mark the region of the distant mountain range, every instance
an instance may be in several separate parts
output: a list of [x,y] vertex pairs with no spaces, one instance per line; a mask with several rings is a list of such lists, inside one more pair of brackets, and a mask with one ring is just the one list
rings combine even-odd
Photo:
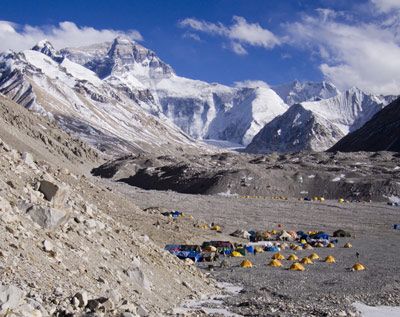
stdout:
[[117,37],[114,41],[76,48],[66,48],[58,51],[46,40],[41,41],[30,50],[19,52],[6,51],[0,55],[0,92],[25,107],[54,119],[65,129],[77,135],[98,148],[111,154],[145,150],[168,149],[181,150],[186,147],[205,146],[195,140],[211,139],[240,144],[249,152],[264,153],[273,151],[286,152],[306,150],[321,151],[329,148],[344,136],[360,127],[395,97],[370,95],[356,88],[341,92],[331,83],[296,82],[272,87],[265,85],[245,84],[235,87],[195,80],[178,76],[171,67],[160,59],[154,52],[124,37]]

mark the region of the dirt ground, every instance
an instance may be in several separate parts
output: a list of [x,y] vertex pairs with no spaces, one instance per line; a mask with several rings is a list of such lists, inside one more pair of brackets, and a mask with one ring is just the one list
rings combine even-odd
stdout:
[[[173,210],[177,209],[189,213],[197,219],[218,223],[224,227],[220,239],[226,239],[226,235],[237,229],[246,229],[265,230],[278,229],[278,224],[289,230],[321,230],[330,233],[338,229],[343,229],[351,232],[356,237],[348,238],[341,238],[334,249],[322,248],[294,252],[289,250],[282,251],[284,255],[295,253],[301,258],[315,251],[323,258],[332,254],[338,263],[330,264],[319,261],[307,266],[305,272],[295,272],[287,270],[291,263],[285,260],[282,268],[273,268],[266,265],[270,260],[273,253],[267,252],[259,255],[246,257],[253,262],[254,267],[250,269],[241,268],[239,264],[244,258],[228,258],[229,268],[219,268],[219,263],[215,263],[215,269],[209,273],[219,281],[243,286],[243,290],[237,295],[224,300],[224,304],[230,311],[247,316],[353,316],[357,314],[351,304],[357,301],[363,302],[369,305],[381,305],[400,306],[400,230],[393,230],[393,224],[400,223],[400,208],[386,205],[385,203],[339,203],[334,201],[312,202],[295,200],[251,199],[217,196],[179,194],[174,192],[150,191],[143,190],[123,184],[115,184],[115,189],[128,196],[141,208],[158,206]],[[367,267],[366,271],[354,272],[349,269],[358,261]],[[174,243],[173,237],[164,237],[157,242]],[[343,246],[348,240],[354,248],[344,250]],[[204,237],[194,237],[190,241],[200,243]],[[199,268],[208,273],[208,265],[200,264]],[[358,260],[355,253],[359,253]]]

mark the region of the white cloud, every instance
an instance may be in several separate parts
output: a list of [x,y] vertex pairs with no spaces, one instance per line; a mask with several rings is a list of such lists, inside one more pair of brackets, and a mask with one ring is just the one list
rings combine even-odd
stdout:
[[390,13],[393,10],[400,10],[400,1],[398,0],[371,0],[371,1],[376,7],[380,12]]
[[8,49],[19,50],[27,49],[32,47],[39,41],[46,38],[58,49],[70,46],[79,46],[92,44],[111,40],[119,35],[124,35],[129,37],[134,40],[142,40],[141,34],[135,30],[130,30],[126,32],[110,29],[96,29],[92,27],[80,27],[72,22],[62,22],[57,25],[43,26],[20,25],[7,21],[0,21],[0,52]]
[[194,33],[189,32],[185,32],[182,36],[184,38],[192,39],[193,40],[199,42],[201,42],[201,39],[199,35]]
[[219,36],[226,38],[230,40],[230,47],[236,54],[241,55],[248,54],[244,46],[245,45],[262,47],[266,49],[270,49],[280,44],[280,40],[270,31],[262,27],[257,23],[248,23],[243,17],[235,16],[233,18],[233,24],[230,26],[226,26],[221,23],[213,23],[205,21],[201,21],[194,18],[186,18],[179,23],[181,27],[187,27],[197,31]]
[[262,87],[269,88],[269,86],[266,82],[259,80],[247,80],[243,81],[235,82],[234,85],[237,88],[255,88]]
[[307,16],[300,22],[287,25],[287,30],[291,35],[291,43],[311,50],[318,53],[322,61],[320,68],[326,79],[331,81],[340,89],[346,89],[352,86],[356,86],[366,91],[383,94],[400,94],[400,48],[395,29],[372,23],[374,22],[353,24],[338,22],[333,15],[320,14],[319,16],[313,17]]

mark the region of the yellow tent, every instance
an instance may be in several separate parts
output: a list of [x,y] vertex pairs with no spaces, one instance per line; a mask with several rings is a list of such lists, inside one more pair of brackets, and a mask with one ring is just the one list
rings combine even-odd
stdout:
[[324,262],[329,263],[336,263],[336,261],[334,257],[330,255],[326,257],[324,261]]
[[300,263],[305,264],[313,264],[313,262],[310,258],[306,257],[304,257],[300,262]]
[[352,244],[348,242],[348,244],[347,242],[344,246],[344,248],[352,248]]
[[242,261],[240,265],[241,267],[246,268],[252,268],[253,266],[252,262],[246,259]]
[[243,257],[243,256],[240,252],[236,251],[233,251],[231,254],[232,257]]
[[201,224],[197,226],[201,229],[205,229],[203,230],[208,229],[209,229],[209,226],[206,224]]
[[300,242],[302,244],[306,244],[307,242],[305,239],[301,239]]
[[297,251],[303,250],[304,249],[300,246],[297,246],[292,250]]
[[325,199],[324,197],[320,197],[319,199],[322,203],[323,201],[324,203]]
[[272,259],[280,260],[284,260],[286,258],[280,253],[275,253],[272,257]]
[[339,198],[338,202],[340,203],[344,203],[346,201],[342,198]]
[[308,257],[312,260],[316,260],[321,258],[319,256],[317,253],[313,253]]
[[320,248],[324,247],[324,245],[320,242],[319,242],[315,244],[315,247]]
[[256,246],[254,250],[255,250],[255,253],[263,253],[264,251],[263,247],[259,246]]
[[298,259],[298,257],[294,254],[292,254],[288,256],[287,260],[292,261],[297,261]]
[[211,230],[217,231],[221,231],[221,227],[218,225],[213,225],[215,226],[211,227]]
[[333,248],[336,246],[332,243],[328,243],[327,248]]
[[305,244],[304,247],[305,250],[311,250],[314,248],[309,244]]
[[352,268],[353,271],[361,271],[366,269],[366,268],[363,264],[359,263],[355,263]]
[[294,263],[290,266],[289,270],[298,271],[304,271],[305,269],[303,265],[297,262],[295,263]]
[[278,259],[274,259],[270,261],[268,265],[268,266],[277,267],[281,267],[282,265],[281,261],[277,260]]

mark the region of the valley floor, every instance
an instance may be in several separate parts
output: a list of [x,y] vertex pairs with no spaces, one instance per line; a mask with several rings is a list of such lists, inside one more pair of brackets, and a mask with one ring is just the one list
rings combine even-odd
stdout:
[[[284,268],[273,268],[266,265],[270,260],[273,253],[268,252],[255,256],[248,256],[255,266],[250,269],[244,269],[239,266],[241,258],[228,258],[229,268],[219,268],[219,262],[215,263],[215,269],[209,273],[219,281],[232,283],[243,287],[243,291],[237,295],[224,300],[224,305],[231,311],[241,315],[254,316],[355,316],[355,309],[351,306],[355,302],[362,302],[369,305],[379,305],[400,306],[400,253],[398,252],[400,243],[400,231],[393,229],[393,224],[400,222],[400,208],[389,206],[383,203],[348,203],[340,204],[334,201],[310,202],[296,200],[248,199],[231,197],[181,194],[169,191],[146,191],[124,184],[112,183],[113,188],[135,202],[140,208],[161,207],[171,210],[180,210],[192,215],[197,219],[202,219],[209,223],[214,222],[223,226],[223,234],[216,234],[215,239],[225,240],[228,234],[238,229],[251,230],[265,230],[278,229],[278,224],[289,230],[321,230],[330,233],[338,229],[344,229],[354,234],[356,238],[340,238],[336,248],[296,251],[300,259],[315,251],[323,258],[331,253],[338,262],[332,265],[320,262],[307,266],[304,272],[288,271],[289,261],[283,261]],[[177,236],[151,237],[161,246],[166,243],[201,243],[205,237],[192,232],[190,226],[178,230],[189,230],[186,234]],[[359,261],[367,267],[366,271],[354,272],[349,269],[358,261],[355,252],[359,252]],[[344,250],[343,246],[346,241],[352,242],[353,248]],[[207,273],[208,264],[198,266]],[[286,256],[294,251],[289,250],[282,253]],[[103,179],[98,182],[109,182]]]

